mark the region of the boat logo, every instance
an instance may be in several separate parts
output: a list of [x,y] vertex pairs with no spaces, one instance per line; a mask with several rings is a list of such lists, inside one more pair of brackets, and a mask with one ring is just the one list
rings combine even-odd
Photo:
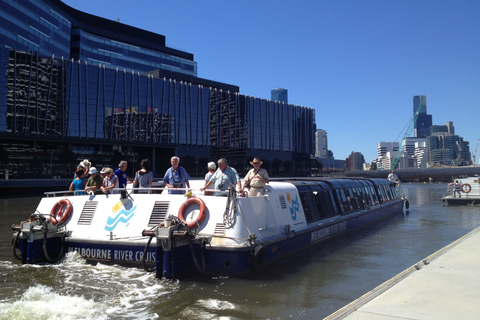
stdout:
[[135,212],[136,206],[129,210],[126,210],[123,206],[121,202],[117,202],[112,208],[112,212],[116,215],[113,217],[109,216],[106,223],[105,228],[106,231],[113,231],[117,226],[120,222],[126,224],[128,227],[128,223],[130,219],[134,216]]
[[295,220],[296,220],[297,216],[297,214],[299,211],[299,202],[297,197],[296,195],[295,199],[292,199],[289,193],[287,193],[287,201],[292,205],[289,208],[291,215],[292,219]]

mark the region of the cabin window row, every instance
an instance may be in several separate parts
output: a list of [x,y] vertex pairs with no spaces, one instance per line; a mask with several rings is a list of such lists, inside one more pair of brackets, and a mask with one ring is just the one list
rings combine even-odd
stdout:
[[300,197],[308,223],[314,222],[338,215],[344,215],[356,211],[365,209],[367,207],[380,204],[398,198],[398,194],[395,187],[392,187],[387,184],[368,184],[367,186],[347,187],[335,189],[311,190],[300,192]]

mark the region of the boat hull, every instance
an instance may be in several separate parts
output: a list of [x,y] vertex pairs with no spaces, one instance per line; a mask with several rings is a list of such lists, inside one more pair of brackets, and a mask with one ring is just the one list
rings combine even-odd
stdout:
[[[263,241],[260,246],[248,245],[237,248],[233,247],[193,245],[193,252],[188,245],[179,246],[169,251],[164,251],[164,258],[163,265],[172,266],[172,269],[164,269],[161,275],[157,272],[157,276],[169,278],[176,278],[201,274],[215,274],[229,276],[242,276],[268,267],[299,252],[309,249],[333,239],[367,226],[402,212],[403,200],[399,200],[374,209],[361,211],[356,214],[345,217],[337,217],[328,222],[318,223],[300,232],[291,232],[280,237],[273,238],[267,241]],[[195,268],[194,253],[198,262],[203,263],[204,268]]]
[[443,200],[445,202],[449,205],[480,205],[480,197],[464,197],[462,198],[444,197]]

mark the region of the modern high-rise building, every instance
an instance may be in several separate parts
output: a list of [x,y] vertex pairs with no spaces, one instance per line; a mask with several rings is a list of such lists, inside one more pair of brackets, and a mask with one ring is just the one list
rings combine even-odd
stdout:
[[288,90],[286,89],[281,88],[278,88],[271,90],[271,100],[286,103],[288,103]]
[[327,133],[326,131],[321,129],[317,129],[315,133],[315,157],[320,158],[329,158]]
[[421,95],[413,96],[413,111],[414,115],[419,110],[419,114],[417,118],[415,124],[414,122],[415,137],[420,138],[425,138],[429,135],[430,131],[430,127],[432,126],[432,115],[427,114],[427,105],[426,96]]
[[0,118],[0,147],[9,158],[9,162],[0,166],[9,166],[12,177],[39,176],[46,173],[69,176],[79,158],[89,158],[95,166],[116,165],[112,159],[116,155],[135,163],[142,158],[150,158],[158,175],[162,176],[171,156],[178,155],[198,164],[224,157],[241,173],[245,171],[249,158],[258,157],[267,160],[279,159],[283,161],[306,160],[314,153],[315,114],[313,109],[281,102],[240,95],[238,86],[218,82],[197,77],[197,65],[192,54],[167,47],[164,36],[78,11],[57,0],[12,0],[2,2],[0,9]]
[[353,152],[352,150],[352,152],[346,160],[345,165],[346,170],[349,171],[359,170],[363,170],[363,165],[365,162],[364,155],[359,152]]
[[381,142],[377,143],[377,156],[380,157],[384,156],[388,153],[386,152],[396,153],[399,148],[399,142]]

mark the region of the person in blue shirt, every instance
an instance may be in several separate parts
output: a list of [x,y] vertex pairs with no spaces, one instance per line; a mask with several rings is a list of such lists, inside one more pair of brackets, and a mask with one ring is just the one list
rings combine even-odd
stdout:
[[76,195],[82,195],[86,194],[84,192],[85,187],[84,182],[84,170],[82,169],[77,169],[75,172],[75,177],[72,182],[69,188],[70,191],[76,191],[75,194]]
[[[191,178],[183,167],[179,166],[180,158],[176,156],[171,158],[171,163],[172,167],[167,170],[164,177],[163,181],[169,189],[180,188],[186,188],[184,187],[190,188],[190,184],[189,181]],[[178,190],[169,190],[168,193],[171,194],[184,194],[186,191]]]
[[126,171],[128,165],[127,161],[123,160],[119,162],[118,169],[115,170],[114,174],[117,176],[119,184],[119,188],[124,189],[126,186],[128,182],[133,183],[132,179],[131,179],[127,176]]
[[237,193],[241,188],[241,182],[238,175],[237,171],[233,168],[229,166],[227,161],[225,158],[221,158],[218,162],[218,169],[208,182],[199,190],[203,191],[209,187],[214,182],[214,189],[223,192],[215,192],[214,196],[215,195],[227,195],[228,188],[232,185],[237,188]]

